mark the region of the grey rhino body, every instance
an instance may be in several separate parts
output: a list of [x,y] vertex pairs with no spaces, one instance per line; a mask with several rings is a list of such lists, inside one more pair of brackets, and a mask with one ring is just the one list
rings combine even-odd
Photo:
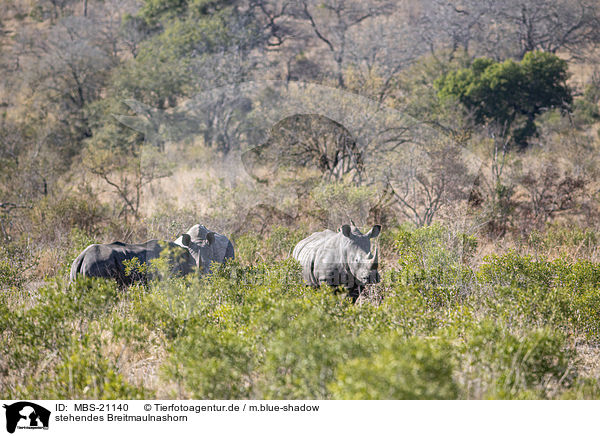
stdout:
[[121,285],[129,285],[136,281],[143,281],[148,278],[144,274],[136,273],[126,274],[124,262],[137,258],[140,264],[148,264],[154,259],[160,257],[161,253],[165,248],[169,248],[171,252],[171,272],[175,274],[186,274],[191,272],[196,268],[196,264],[188,249],[182,247],[172,242],[150,240],[139,244],[128,244],[117,241],[109,244],[93,244],[87,247],[73,262],[70,274],[71,281],[75,280],[78,274],[88,277],[110,278],[115,280]]
[[[214,242],[210,246],[210,251],[204,258],[204,263],[202,266],[205,272],[210,272],[212,262],[223,263],[229,259],[233,260],[235,257],[233,245],[227,237],[221,234],[208,230],[204,225],[196,224],[185,233],[190,236],[191,244],[200,243],[207,239],[207,234],[212,234],[214,237]],[[176,244],[185,247],[182,235],[173,242]]]
[[376,237],[379,233],[382,226],[376,225],[364,236],[356,226],[344,225],[336,232],[329,230],[314,233],[297,244],[293,251],[293,257],[301,263],[303,277],[306,283],[312,286],[319,286],[324,283],[333,286],[344,286],[352,296],[356,297],[361,288],[368,283],[378,283],[380,279],[377,269],[378,265],[378,257],[377,250],[372,254],[370,239]]
[[202,273],[208,273],[212,262],[223,262],[228,258],[233,258],[233,247],[226,237],[210,231],[203,226],[197,225],[190,229],[191,233],[182,234],[175,242],[152,240],[139,244],[127,244],[120,242],[114,242],[110,244],[93,244],[87,247],[73,262],[70,274],[71,281],[75,280],[78,274],[90,277],[112,278],[122,285],[127,285],[140,280],[145,281],[148,277],[144,274],[126,274],[124,262],[137,258],[140,264],[147,263],[161,256],[167,248],[170,273],[174,275],[183,275],[198,270]]

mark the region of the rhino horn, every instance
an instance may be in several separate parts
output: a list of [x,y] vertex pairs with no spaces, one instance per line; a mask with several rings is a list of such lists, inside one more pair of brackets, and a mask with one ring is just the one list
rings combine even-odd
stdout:
[[374,260],[374,264],[378,264],[378,247],[376,247],[375,250]]

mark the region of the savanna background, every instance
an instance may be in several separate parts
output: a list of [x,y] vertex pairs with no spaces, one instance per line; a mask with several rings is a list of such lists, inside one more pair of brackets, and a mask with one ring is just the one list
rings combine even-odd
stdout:
[[[0,398],[396,399],[600,399],[600,173],[600,51],[600,2],[592,0],[366,0],[3,0],[0,9]],[[235,246],[236,260],[217,268],[212,276],[175,278],[120,289],[110,281],[83,279],[68,283],[68,269],[79,252],[93,242],[138,242],[153,238],[172,240],[197,222],[229,236]],[[312,232],[352,221],[364,229],[383,224],[379,245],[381,283],[368,286],[355,303],[340,290],[305,287],[290,250]]]

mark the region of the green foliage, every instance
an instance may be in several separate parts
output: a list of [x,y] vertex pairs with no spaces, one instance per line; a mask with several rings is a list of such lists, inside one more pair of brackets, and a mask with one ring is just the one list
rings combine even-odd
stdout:
[[193,328],[188,334],[175,343],[173,357],[173,363],[169,370],[169,376],[183,384],[192,392],[192,397],[200,399],[216,399],[239,398],[247,397],[251,389],[248,382],[253,361],[252,356],[253,350],[251,346],[250,338],[227,331],[223,331],[215,326]]
[[[98,399],[113,400],[126,398],[131,399],[144,399],[148,394],[144,388],[138,388],[124,381],[122,375],[118,374],[118,369],[102,355],[102,346],[107,345],[98,341],[97,335],[93,344],[89,343],[91,338],[87,335],[81,340],[76,342],[71,353],[67,355],[64,361],[57,365],[54,373],[42,376],[42,383],[47,385],[44,394],[50,398],[65,399]],[[40,394],[39,386],[40,380],[35,380],[22,394],[27,397],[35,396]]]
[[408,400],[423,399],[458,399],[459,389],[453,377],[454,365],[453,348],[443,340],[432,340],[416,338],[407,341],[395,336],[380,339],[379,349],[370,356],[350,360],[341,364],[337,374],[337,380],[329,386],[334,398],[362,400],[379,399],[404,399]]
[[564,334],[550,329],[538,329],[518,335],[488,319],[467,333],[467,337],[461,354],[465,360],[463,364],[471,366],[475,373],[469,375],[478,386],[470,388],[480,389],[486,384],[487,397],[505,399],[527,397],[538,391],[533,397],[544,396],[544,385],[557,384],[567,384],[571,379],[569,371],[574,352],[566,347]]
[[456,111],[455,104],[447,104],[446,99],[440,99],[434,83],[442,76],[452,71],[463,69],[469,64],[470,57],[463,51],[459,51],[450,57],[452,59],[448,61],[443,60],[444,56],[440,57],[435,55],[422,57],[401,73],[398,85],[398,94],[396,104],[409,115],[419,120],[431,119],[441,122],[451,117],[453,125],[458,124],[455,128],[461,130],[461,124],[465,124],[463,119],[452,116]]
[[[179,98],[192,96],[196,92],[204,90],[208,87],[215,87],[225,84],[216,82],[217,78],[228,80],[214,71],[214,77],[198,78],[198,69],[213,57],[234,48],[249,49],[261,38],[257,35],[259,28],[251,22],[247,22],[234,8],[225,7],[229,0],[221,1],[196,0],[191,2],[179,0],[149,0],[140,14],[146,17],[160,16],[163,8],[167,17],[173,15],[178,17],[171,19],[166,19],[161,32],[146,40],[140,45],[139,54],[132,60],[115,69],[110,82],[108,95],[120,101],[127,98],[132,98],[155,108],[163,109],[175,106]],[[200,11],[212,3],[216,10],[211,14],[194,13]],[[108,112],[107,117],[119,112]]]
[[16,244],[6,243],[0,247],[0,296],[3,291],[14,290],[22,290],[27,281],[31,280],[31,270],[36,264],[37,260],[32,253]]
[[573,119],[574,123],[581,125],[591,125],[600,120],[600,112],[598,109],[598,104],[590,101],[586,99],[576,99],[573,103]]
[[399,256],[399,266],[403,283],[408,284],[416,284],[430,291],[449,291],[457,298],[460,290],[472,280],[472,273],[467,263],[477,247],[477,241],[475,237],[461,232],[454,233],[440,224],[435,224],[427,227],[416,228],[406,225],[393,229],[387,237],[393,239],[394,249]]
[[[351,299],[327,287],[316,289],[303,285],[300,264],[286,255],[301,233],[282,227],[265,236],[247,234],[235,240],[246,257],[258,250],[286,260],[262,262],[259,258],[240,258],[215,267],[211,276],[169,277],[119,291],[112,281],[81,279],[71,285],[55,282],[26,297],[18,287],[0,298],[0,346],[7,351],[0,362],[0,389],[7,398],[36,395],[41,398],[142,398],[156,396],[207,399],[267,398],[272,399],[367,399],[598,398],[598,391],[587,375],[581,374],[575,341],[597,341],[600,335],[600,266],[590,261],[546,260],[511,252],[501,256],[490,256],[474,271],[469,264],[478,240],[438,224],[417,229],[407,226],[389,229],[380,242],[400,262],[383,271],[382,283],[375,286],[382,294],[381,301],[353,303]],[[158,393],[135,381],[124,367],[156,349],[162,357],[155,364]],[[592,236],[556,229],[567,245]],[[74,232],[73,243],[85,245],[86,235]]]
[[[260,395],[266,398],[280,399],[287,398],[293,399],[310,398],[326,399],[331,396],[327,386],[334,378],[336,368],[343,360],[363,355],[369,334],[359,335],[353,334],[354,327],[346,321],[345,316],[349,308],[348,301],[338,307],[332,304],[338,299],[329,295],[313,294],[303,301],[293,301],[275,306],[276,311],[271,315],[272,335],[267,344],[267,350],[264,357],[263,378],[259,385]],[[302,303],[308,306],[308,310],[301,311]]]
[[138,280],[143,277],[147,275],[149,271],[149,266],[146,262],[141,262],[136,256],[130,260],[123,261],[124,270],[125,276],[134,278],[132,280]]
[[[368,287],[356,304],[334,289],[305,287],[298,263],[288,258],[295,244],[309,233],[307,228],[272,226],[273,221],[290,223],[297,210],[306,227],[325,221],[348,221],[344,211],[351,209],[365,220],[377,191],[345,182],[353,171],[326,185],[310,166],[335,168],[338,157],[327,144],[357,146],[342,125],[334,128],[319,115],[272,135],[286,151],[292,142],[321,144],[303,172],[291,176],[283,171],[300,164],[287,153],[275,153],[281,170],[259,187],[209,177],[221,156],[236,146],[246,150],[259,136],[252,122],[284,114],[271,89],[235,103],[218,98],[197,102],[191,97],[226,84],[281,78],[327,80],[329,67],[314,62],[320,50],[297,51],[301,45],[313,46],[291,8],[273,10],[260,2],[241,3],[233,0],[143,0],[135,17],[125,13],[113,2],[94,2],[92,14],[82,17],[79,2],[65,1],[5,8],[15,37],[4,37],[3,71],[28,73],[4,75],[0,140],[0,397],[117,399],[154,397],[303,399],[600,398],[598,380],[578,358],[582,346],[595,350],[600,336],[600,266],[595,262],[599,237],[595,230],[551,225],[543,232],[530,233],[517,251],[488,257],[479,265],[477,238],[438,224],[418,229],[408,226],[385,229],[380,239],[382,283]],[[599,119],[600,88],[593,79],[576,100],[567,85],[567,64],[552,53],[530,52],[520,61],[470,60],[471,51],[436,52],[418,59],[423,47],[412,47],[395,60],[385,54],[393,41],[382,41],[369,62],[354,62],[365,54],[344,49],[346,19],[356,11],[339,9],[342,40],[329,39],[344,86],[376,99],[378,108],[392,107],[438,128],[462,145],[513,143],[523,145],[536,133],[543,114],[543,149],[550,149],[567,137],[577,146],[577,166],[587,178],[595,173],[593,126]],[[216,266],[210,276],[173,277],[176,250],[147,266],[137,259],[125,263],[126,273],[144,281],[122,290],[110,281],[79,278],[74,284],[61,282],[73,260],[88,244],[111,237],[139,240],[132,222],[145,232],[170,239],[197,218],[199,206],[207,218],[227,228],[249,215],[243,234],[234,235],[237,260]],[[212,169],[189,189],[202,199],[179,210],[167,201],[154,207],[153,227],[143,222],[141,197],[153,180],[172,174],[171,155],[187,170],[201,164]],[[514,218],[525,187],[532,192],[544,183],[518,187],[507,175],[512,161],[494,158],[496,177],[488,186],[489,227],[504,235]],[[278,204],[288,212],[252,208],[265,190],[294,192]],[[472,114],[476,123],[496,135],[494,141],[471,144]],[[341,100],[338,114],[357,125],[371,117],[366,113],[348,112]],[[398,207],[383,193],[377,217]],[[362,181],[370,182],[359,153],[353,153]],[[102,183],[119,199],[103,205]],[[594,201],[589,201],[581,216],[594,219]],[[370,40],[367,34],[355,48],[365,52]],[[251,231],[255,219],[262,220],[260,234]],[[554,198],[556,182],[542,194]],[[301,102],[325,106],[305,95]],[[388,25],[381,18],[363,25]],[[177,107],[195,114],[183,117]],[[497,57],[508,50],[498,47]]]
[[281,226],[276,226],[271,231],[268,236],[262,236],[250,233],[243,234],[234,238],[234,242],[236,253],[236,258],[243,259],[250,264],[254,264],[272,259],[281,259],[290,257],[293,249],[298,242],[305,237],[305,232],[301,229],[292,229]]
[[475,120],[479,125],[493,120],[517,145],[524,145],[530,137],[536,134],[535,117],[544,110],[554,107],[565,108],[572,103],[572,94],[566,83],[568,76],[566,62],[553,54],[545,52],[528,52],[520,63],[509,59],[500,63],[487,58],[476,58],[469,67],[448,73],[435,82],[439,97],[443,99],[456,98],[470,111],[474,112]]
[[31,219],[34,234],[37,240],[51,240],[60,239],[58,234],[68,233],[74,229],[79,229],[88,234],[96,232],[108,221],[107,207],[101,203],[93,196],[87,195],[84,193],[72,193],[72,194],[59,198],[50,199],[46,197],[38,202],[31,212]]
[[561,395],[560,399],[569,400],[577,399],[582,400],[597,399],[600,395],[600,386],[596,377],[580,377],[570,390],[566,391]]
[[256,263],[264,259],[262,254],[260,251],[260,246],[261,248],[263,238],[257,235],[245,234],[235,238],[235,247],[238,258],[246,259],[250,264]]
[[598,327],[600,320],[600,265],[583,259],[571,263],[561,259],[550,261],[544,259],[534,260],[529,256],[521,256],[513,251],[503,256],[489,256],[486,263],[481,267],[478,274],[479,282],[484,288],[490,288],[497,296],[497,302],[492,308],[498,315],[505,318],[507,322],[514,322],[516,313],[520,314],[523,323],[530,325],[561,327],[565,332],[574,331],[592,338],[598,338],[600,331]]
[[17,287],[22,287],[25,281],[18,270],[7,260],[3,259],[0,263],[0,288],[5,289]]
[[120,298],[114,283],[99,280],[80,279],[75,283],[68,286],[58,282],[40,289],[35,302],[10,309],[4,301],[0,302],[0,329],[3,333],[0,342],[4,353],[0,369],[6,377],[0,385],[0,390],[9,398],[33,396],[52,398],[117,398],[121,396],[140,397],[146,390],[132,387],[118,374],[114,363],[109,362],[103,354],[107,342],[101,333],[102,327],[108,320],[108,316],[114,309]]
[[136,322],[156,332],[170,340],[179,336],[184,330],[198,309],[200,301],[199,296],[200,289],[197,285],[188,290],[188,285],[193,278],[169,279],[164,281],[151,283],[149,292],[140,294],[138,299],[132,300],[131,313]]

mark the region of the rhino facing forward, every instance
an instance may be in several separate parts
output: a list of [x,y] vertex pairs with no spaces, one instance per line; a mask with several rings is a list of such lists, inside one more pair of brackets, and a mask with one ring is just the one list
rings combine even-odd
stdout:
[[344,286],[355,298],[363,286],[369,283],[377,283],[381,280],[377,271],[378,263],[378,250],[372,253],[370,239],[379,236],[381,225],[376,225],[367,233],[363,235],[355,225],[342,225],[337,233],[330,230],[315,233],[298,243],[293,251],[293,257],[301,263],[303,277],[306,283],[312,286],[327,284],[331,286]]
[[[130,261],[137,257],[141,265],[161,256],[164,250],[167,250],[170,273],[176,275],[183,275],[198,270],[202,273],[209,273],[211,262],[222,262],[229,257],[233,258],[233,248],[223,256],[220,254],[224,239],[228,240],[225,236],[209,231],[202,226],[206,231],[201,236],[197,232],[192,235],[185,233],[174,242],[152,240],[139,244],[127,244],[120,242],[114,242],[110,244],[93,244],[87,247],[73,262],[70,274],[71,281],[75,280],[78,274],[90,277],[110,278],[115,280],[121,285],[129,285],[136,281],[148,279],[145,274],[126,274],[125,261]],[[191,230],[198,226],[194,226]]]
[[196,224],[190,228],[187,232],[174,241],[174,243],[183,247],[188,247],[184,240],[185,235],[190,235],[190,242],[192,249],[197,245],[201,247],[204,246],[204,242],[210,237],[212,241],[207,248],[208,250],[202,258],[201,262],[198,266],[202,268],[204,272],[210,272],[212,262],[223,263],[229,259],[235,259],[234,248],[231,242],[226,236],[209,230],[204,225]]

